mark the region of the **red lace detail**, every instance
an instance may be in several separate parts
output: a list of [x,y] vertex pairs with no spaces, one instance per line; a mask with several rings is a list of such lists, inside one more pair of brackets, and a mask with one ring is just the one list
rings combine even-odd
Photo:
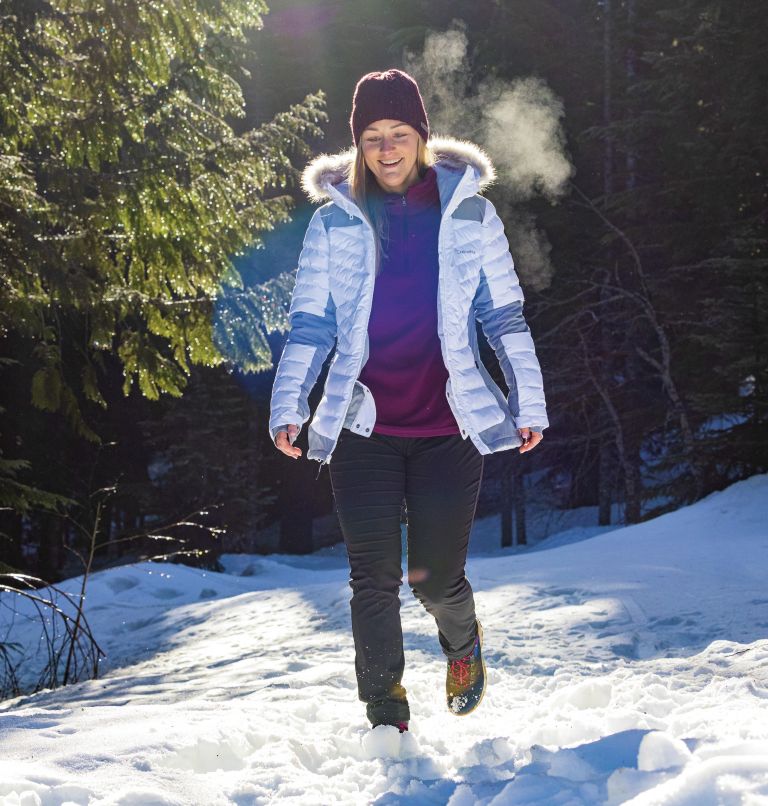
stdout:
[[469,664],[472,657],[472,652],[470,654],[461,659],[452,661],[450,667],[451,674],[454,680],[458,685],[463,686],[468,682],[470,674]]

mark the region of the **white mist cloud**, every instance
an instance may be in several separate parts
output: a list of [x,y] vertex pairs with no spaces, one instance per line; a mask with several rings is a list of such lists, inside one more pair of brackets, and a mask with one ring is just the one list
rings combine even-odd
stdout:
[[504,197],[500,209],[519,273],[526,283],[539,290],[548,287],[554,272],[550,258],[551,247],[545,233],[537,228],[533,216],[522,209],[520,204],[540,195],[555,203],[564,193],[573,168],[566,154],[565,139],[561,122],[564,113],[563,104],[542,79],[530,76],[512,80],[489,76],[472,86],[466,25],[462,20],[455,20],[446,32],[430,32],[426,37],[422,53],[405,53],[405,67],[419,82],[433,133],[468,139],[481,145],[493,160]]
[[564,138],[560,121],[563,115],[563,106],[542,79],[529,77],[513,81],[511,86],[499,86],[499,82],[481,86],[478,96],[483,109],[485,145],[490,154],[495,158],[497,170],[505,176],[511,188],[521,201],[540,193],[553,201],[563,194],[566,183],[573,170],[564,152]]

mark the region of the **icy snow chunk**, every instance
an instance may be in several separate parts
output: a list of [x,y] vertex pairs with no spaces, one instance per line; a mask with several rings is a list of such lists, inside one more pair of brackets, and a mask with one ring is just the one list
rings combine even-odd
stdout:
[[4,796],[0,796],[0,806],[42,806],[42,801],[37,793],[31,790],[26,790],[19,793],[15,790]]
[[412,738],[407,732],[400,734],[399,729],[392,725],[379,725],[365,733],[361,743],[365,759],[372,759],[384,757],[389,758],[405,758],[410,748]]
[[475,806],[477,799],[472,790],[471,787],[465,784],[459,784],[446,804],[446,806]]
[[588,680],[560,691],[553,696],[553,704],[558,705],[569,704],[578,709],[583,710],[606,707],[610,704],[612,693],[612,686],[609,680]]
[[639,746],[637,768],[643,771],[654,772],[684,766],[692,757],[691,752],[683,741],[667,733],[659,731],[652,731],[644,736]]
[[482,740],[466,751],[464,761],[466,765],[481,765],[487,767],[495,767],[515,759],[515,748],[507,737],[496,737]]
[[161,757],[156,760],[158,766],[168,767],[200,773],[214,772],[218,770],[229,771],[239,770],[245,767],[245,758],[253,752],[253,748],[249,743],[246,737],[234,735],[228,736],[221,735],[209,739],[200,735],[194,744],[178,748],[173,752]]
[[561,778],[579,782],[589,781],[596,776],[595,771],[588,762],[583,759],[573,750],[563,749],[549,757],[549,775],[557,778]]

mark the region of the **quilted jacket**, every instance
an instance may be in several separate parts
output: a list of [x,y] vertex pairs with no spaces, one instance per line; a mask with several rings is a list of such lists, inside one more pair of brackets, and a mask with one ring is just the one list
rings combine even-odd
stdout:
[[[527,426],[539,432],[548,426],[542,377],[531,334],[521,311],[524,299],[502,223],[493,205],[478,193],[497,178],[488,154],[471,142],[445,137],[432,137],[428,144],[434,155],[442,215],[439,235],[438,334],[448,375],[445,393],[464,439],[469,438],[482,455],[513,448],[523,444],[516,428]],[[302,427],[310,418],[308,398],[325,361],[335,345],[322,395],[309,428],[307,457],[328,464],[343,426],[363,436],[370,436],[376,419],[376,406],[370,390],[357,379],[368,358],[368,328],[375,278],[375,242],[372,228],[350,195],[345,173],[355,155],[354,147],[334,155],[320,155],[308,164],[302,175],[302,187],[313,202],[327,201],[314,212],[304,237],[289,314],[290,331],[277,368],[273,387],[269,426],[272,438],[290,422]],[[479,358],[476,320],[497,355],[509,392],[505,397]]]

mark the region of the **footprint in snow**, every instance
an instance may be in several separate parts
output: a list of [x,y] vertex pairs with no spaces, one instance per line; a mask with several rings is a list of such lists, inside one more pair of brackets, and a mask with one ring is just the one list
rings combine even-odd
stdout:
[[114,577],[110,577],[107,581],[107,584],[114,593],[118,594],[137,587],[139,583],[138,580],[132,577],[118,576]]
[[159,589],[149,591],[150,595],[159,600],[168,600],[177,598],[183,595],[182,592],[172,588],[161,588]]

